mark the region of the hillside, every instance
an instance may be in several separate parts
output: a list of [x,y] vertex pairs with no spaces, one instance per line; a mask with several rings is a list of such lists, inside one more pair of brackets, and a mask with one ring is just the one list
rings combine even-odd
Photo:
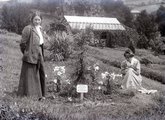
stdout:
[[159,9],[160,5],[163,5],[164,6],[163,2],[165,1],[161,0],[144,0],[146,1],[142,0],[125,0],[124,3],[124,4],[130,8],[132,10],[136,10],[140,11],[145,10],[149,13],[151,13],[157,11]]
[[[160,5],[161,4],[154,4],[152,5],[137,6],[133,7],[132,6],[132,10],[136,10],[141,11],[145,10],[149,13],[153,13],[157,11],[159,9]],[[164,3],[163,6],[165,6]]]
[[[10,108],[18,114],[17,117],[18,119],[22,117],[22,120],[27,114],[26,119],[31,117],[35,118],[37,116],[44,118],[47,116],[47,119],[74,120],[80,120],[84,119],[95,120],[107,120],[111,119],[118,120],[129,120],[148,119],[163,120],[164,112],[162,111],[164,106],[163,102],[160,109],[158,100],[162,99],[163,101],[163,97],[161,93],[165,92],[165,85],[147,78],[143,77],[143,86],[148,89],[156,89],[159,91],[157,94],[149,95],[137,93],[136,94],[130,93],[125,92],[120,90],[110,95],[102,95],[100,99],[93,100],[88,98],[83,102],[78,101],[79,98],[77,98],[72,102],[68,102],[67,97],[61,97],[55,92],[55,97],[51,97],[48,93],[47,100],[40,102],[38,102],[30,98],[18,98],[16,95],[17,87],[18,87],[20,71],[21,67],[21,59],[22,55],[19,49],[20,36],[13,33],[9,33],[2,30],[0,33],[0,68],[0,105],[5,104],[10,105],[9,109]],[[102,49],[98,48],[88,47],[88,51],[87,51],[89,59],[94,62],[98,62],[103,71],[107,70],[110,72],[120,73],[120,69],[117,68],[105,63],[97,58],[103,58],[109,61],[116,60],[123,60],[123,55],[124,49],[114,49],[106,48]],[[53,78],[53,66],[63,65],[66,66],[66,70],[68,73],[72,71],[75,65],[73,60],[69,60],[64,62],[57,62],[47,61],[45,62],[46,72],[48,76],[47,81],[51,81]],[[137,52],[145,54],[147,53],[143,51]],[[156,109],[158,112],[153,111]]]
[[159,4],[164,1],[162,0],[144,0],[146,1],[142,0],[123,0],[124,4],[129,6],[129,7],[133,6],[131,7],[136,6],[141,6],[148,5]]

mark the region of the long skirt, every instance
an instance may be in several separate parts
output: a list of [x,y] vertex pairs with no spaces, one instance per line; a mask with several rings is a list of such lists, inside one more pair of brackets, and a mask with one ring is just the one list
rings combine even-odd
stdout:
[[123,83],[123,87],[126,89],[135,89],[140,90],[138,89],[143,89],[142,84],[142,79],[141,75],[137,75],[136,72],[137,71],[135,71],[131,68],[130,68],[126,70],[126,75],[124,77]]
[[38,98],[42,98],[40,97],[45,96],[45,75],[44,70],[43,63],[40,62],[39,64],[33,64],[23,61],[22,66],[20,78],[18,90],[18,95],[20,96],[24,96]]
[[158,91],[156,90],[148,90],[143,87],[142,86],[142,77],[139,73],[139,75],[136,74],[136,70],[135,72],[132,68],[130,68],[126,70],[126,75],[124,77],[123,82],[123,86],[122,84],[123,89],[133,89],[139,91],[139,92],[148,94],[155,93]]

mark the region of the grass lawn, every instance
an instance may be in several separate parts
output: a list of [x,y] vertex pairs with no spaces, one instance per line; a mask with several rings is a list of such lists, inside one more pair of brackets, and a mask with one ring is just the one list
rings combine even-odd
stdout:
[[[12,33],[5,34],[0,34],[0,109],[4,105],[8,105],[13,112],[19,114],[12,114],[18,118],[25,118],[26,113],[26,119],[33,119],[36,115],[40,119],[45,120],[49,119],[60,120],[118,120],[153,120],[161,120],[165,119],[165,114],[164,112],[165,108],[164,95],[165,89],[165,85],[147,78],[143,77],[143,86],[148,89],[155,89],[159,91],[158,93],[150,95],[142,94],[141,93],[127,92],[123,91],[120,89],[110,95],[102,95],[100,99],[86,99],[82,102],[79,101],[79,98],[74,98],[73,101],[75,102],[69,102],[67,97],[62,97],[55,93],[53,98],[48,92],[46,101],[37,101],[32,98],[20,98],[16,96],[16,91],[18,86],[21,67],[21,59],[22,55],[19,49],[20,36]],[[102,70],[111,72],[120,73],[120,69],[109,65],[104,63],[96,57],[107,59],[111,61],[119,60],[120,61],[124,60],[123,55],[124,49],[114,49],[106,48],[102,49],[89,47],[87,51],[88,59],[94,62],[98,62]],[[45,61],[46,74],[48,74],[47,81],[53,80],[53,67],[57,65],[65,65],[67,74],[73,72],[74,65],[74,61],[70,60],[64,62],[59,62]],[[157,65],[153,67],[157,68],[165,69],[161,66]],[[8,114],[6,111],[6,117]]]

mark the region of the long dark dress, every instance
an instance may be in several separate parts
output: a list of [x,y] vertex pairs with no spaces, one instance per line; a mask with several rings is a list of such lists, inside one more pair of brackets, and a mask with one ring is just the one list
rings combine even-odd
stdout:
[[27,96],[31,97],[33,96],[38,98],[42,97],[41,87],[38,86],[41,86],[41,83],[39,79],[39,71],[36,64],[33,64],[26,62],[23,61],[22,66],[20,78],[20,81],[18,90],[18,94],[21,96]]

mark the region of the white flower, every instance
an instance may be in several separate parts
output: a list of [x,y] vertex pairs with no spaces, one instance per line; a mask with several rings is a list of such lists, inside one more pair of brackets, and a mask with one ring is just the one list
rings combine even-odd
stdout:
[[86,70],[91,70],[91,66],[90,66],[86,68],[88,69]]
[[59,71],[60,67],[56,66],[54,69],[54,72]]
[[101,86],[98,86],[98,89],[101,90]]
[[47,74],[45,74],[46,79],[47,78]]
[[65,66],[61,66],[61,69],[65,69]]
[[97,63],[93,65],[93,67],[95,71],[99,70],[99,64]]
[[65,81],[69,84],[71,84],[70,80],[68,79]]
[[97,71],[99,70],[99,66],[95,66],[94,68],[96,72]]
[[106,71],[105,73],[106,77],[109,75],[109,72]]
[[73,101],[71,97],[68,97],[68,101]]
[[98,83],[102,85],[103,85],[103,81],[99,81]]
[[122,77],[122,74],[116,74],[117,77]]
[[61,72],[64,73],[65,73],[65,66],[61,66],[60,69]]
[[112,73],[109,75],[111,76],[113,80],[117,77],[122,77],[122,74],[118,74]]
[[55,79],[52,81],[56,84],[57,83],[57,79]]
[[105,73],[101,73],[102,80],[103,79],[107,78],[106,77],[106,74]]
[[105,73],[101,73],[102,79],[108,78],[106,77],[109,76],[109,73],[106,71]]
[[115,73],[111,73],[110,75],[114,81],[114,78],[115,80],[116,74]]
[[57,73],[58,76],[62,75],[62,74],[59,70]]

